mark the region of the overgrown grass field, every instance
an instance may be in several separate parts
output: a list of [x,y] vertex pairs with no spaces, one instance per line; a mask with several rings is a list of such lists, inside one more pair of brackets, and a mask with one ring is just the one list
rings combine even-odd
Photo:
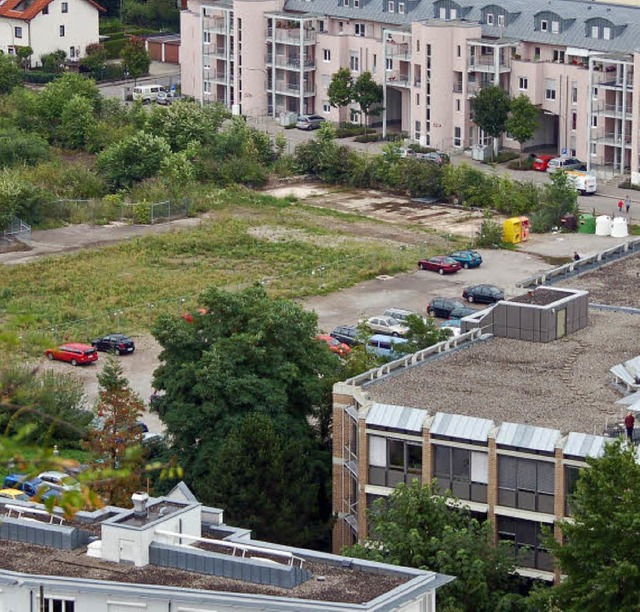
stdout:
[[443,239],[419,229],[415,233],[425,241],[419,245],[403,245],[393,241],[368,239],[366,227],[382,223],[355,215],[315,208],[250,192],[233,190],[213,193],[206,204],[207,218],[196,228],[142,237],[113,246],[82,251],[78,253],[46,257],[30,264],[3,267],[0,291],[0,317],[4,323],[0,343],[21,345],[36,353],[44,344],[54,341],[86,340],[95,335],[115,330],[129,332],[146,330],[159,313],[180,314],[197,307],[200,292],[211,285],[234,290],[255,282],[263,282],[271,294],[293,298],[330,292],[376,276],[414,268],[418,257],[428,256],[443,249]]

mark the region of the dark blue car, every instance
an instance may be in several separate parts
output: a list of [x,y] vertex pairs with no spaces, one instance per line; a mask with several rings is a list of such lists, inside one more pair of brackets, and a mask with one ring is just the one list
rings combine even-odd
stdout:
[[477,252],[472,250],[460,250],[449,254],[448,256],[457,261],[466,269],[479,267],[482,263],[483,260],[481,255]]
[[60,497],[61,493],[55,489],[51,488],[49,485],[39,478],[28,478],[28,476],[23,474],[9,474],[4,480],[3,487],[17,489],[22,491],[30,497],[38,496],[43,501],[52,496],[56,497]]

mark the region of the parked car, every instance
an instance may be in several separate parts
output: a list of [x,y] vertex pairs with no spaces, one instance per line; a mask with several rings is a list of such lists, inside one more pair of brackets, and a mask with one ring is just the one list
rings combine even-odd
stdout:
[[345,357],[349,355],[351,351],[350,347],[345,343],[341,342],[335,338],[328,334],[319,334],[315,336],[317,340],[325,342],[331,352],[336,354],[340,357]]
[[451,312],[460,308],[465,308],[465,304],[459,300],[440,297],[436,297],[431,300],[427,307],[428,316],[447,319],[450,318]]
[[0,490],[0,501],[12,500],[15,501],[29,501],[29,496],[21,490],[13,488],[5,488]]
[[399,358],[407,354],[402,351],[403,345],[407,343],[406,339],[380,334],[375,334],[369,338],[365,348],[366,351],[379,357],[388,358],[390,359]]
[[401,323],[406,326],[409,315],[419,316],[414,312],[409,310],[396,308],[389,308],[384,311],[383,316],[391,317],[395,319]]
[[108,352],[114,352],[119,355],[124,354],[133,353],[135,349],[134,341],[128,336],[121,334],[110,334],[94,340],[90,343],[99,351]]
[[555,157],[549,161],[545,172],[551,173],[560,170],[586,170],[586,164],[578,159],[571,157]]
[[479,267],[483,261],[482,257],[477,251],[469,250],[460,250],[449,254],[448,257],[452,258],[462,265],[462,267],[466,269]]
[[17,489],[25,493],[29,498],[37,496],[41,499],[44,500],[51,496],[60,497],[61,493],[44,482],[39,478],[30,478],[26,475],[13,473],[4,478],[3,488],[8,488]]
[[461,324],[460,319],[451,319],[444,322],[440,325],[440,329],[445,330],[450,330],[450,336],[455,337],[459,336],[461,333]]
[[299,115],[296,124],[296,128],[303,130],[313,130],[318,128],[326,121],[322,116],[316,115]]
[[552,155],[541,155],[536,157],[535,158],[533,164],[533,170],[543,172],[545,172],[550,161],[556,157]]
[[133,101],[140,100],[144,104],[146,104],[156,100],[161,92],[167,92],[161,84],[146,84],[144,85],[139,85],[134,87],[132,97]]
[[166,92],[168,91],[161,91],[157,93],[156,104],[168,106],[174,102],[182,99],[182,96],[172,91]]
[[439,165],[443,165],[450,162],[449,156],[445,153],[438,151],[422,153],[415,153],[413,157],[420,160],[428,161],[436,163]]
[[80,483],[74,478],[64,472],[58,471],[46,471],[39,474],[38,478],[52,488],[63,492],[80,489]]
[[92,346],[79,343],[69,343],[56,348],[45,350],[45,356],[50,360],[58,360],[67,362],[74,366],[88,364],[97,361],[98,357],[96,349]]
[[423,270],[435,271],[442,275],[445,274],[454,273],[460,270],[462,266],[458,261],[447,256],[436,256],[428,259],[423,259],[418,262],[418,267]]
[[566,171],[566,173],[568,180],[581,195],[594,194],[597,189],[597,180],[594,175],[583,171],[574,170]]
[[449,316],[449,320],[458,320],[467,316],[477,314],[478,310],[469,307],[463,306],[464,307],[459,307],[452,310]]
[[504,291],[496,286],[487,284],[481,284],[465,288],[463,291],[462,297],[470,302],[492,304],[504,299]]
[[408,327],[392,317],[386,316],[375,316],[367,319],[367,325],[374,333],[383,334],[390,336],[404,336],[409,331]]
[[342,325],[334,328],[330,334],[330,336],[342,343],[346,344],[350,347],[361,343],[359,332],[357,327],[352,325]]

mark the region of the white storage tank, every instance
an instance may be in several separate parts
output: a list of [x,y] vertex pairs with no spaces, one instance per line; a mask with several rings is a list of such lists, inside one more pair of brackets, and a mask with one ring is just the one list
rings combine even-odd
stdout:
[[612,228],[612,218],[606,215],[601,215],[596,218],[596,224],[595,235],[600,236],[610,236]]
[[627,220],[622,217],[617,217],[613,219],[611,229],[611,236],[617,238],[628,237],[628,229]]

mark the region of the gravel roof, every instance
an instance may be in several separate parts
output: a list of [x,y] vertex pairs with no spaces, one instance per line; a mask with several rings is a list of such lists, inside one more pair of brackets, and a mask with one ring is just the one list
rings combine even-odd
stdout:
[[[498,338],[482,341],[434,360],[399,371],[395,374],[366,385],[366,390],[373,401],[426,409],[432,414],[443,412],[492,419],[498,424],[505,421],[559,429],[564,433],[571,431],[602,434],[606,424],[620,420],[622,412],[615,402],[622,394],[613,386],[609,367],[640,354],[640,316],[621,313],[590,310],[588,327],[552,343],[538,343]],[[586,288],[586,281],[573,279],[572,287]],[[615,275],[608,273],[609,282],[615,281]]]

